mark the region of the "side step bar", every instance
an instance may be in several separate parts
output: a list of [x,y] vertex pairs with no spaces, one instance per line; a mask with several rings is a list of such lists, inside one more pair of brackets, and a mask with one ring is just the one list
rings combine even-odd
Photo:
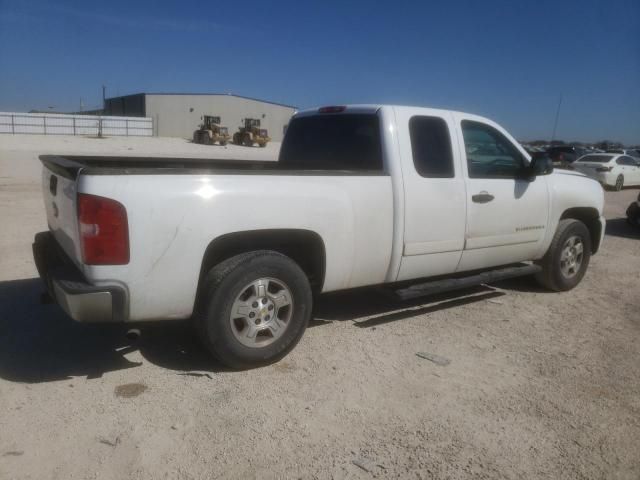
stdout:
[[521,265],[502,268],[486,271],[464,277],[441,279],[413,285],[400,289],[394,291],[395,296],[402,300],[407,300],[424,296],[460,289],[522,276],[531,275],[539,272],[543,269],[540,266],[532,264],[521,264]]

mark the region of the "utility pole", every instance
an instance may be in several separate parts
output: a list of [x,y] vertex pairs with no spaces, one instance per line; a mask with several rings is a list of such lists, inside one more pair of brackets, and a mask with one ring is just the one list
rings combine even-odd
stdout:
[[555,139],[559,117],[563,96],[561,92],[558,104],[554,123],[553,132],[551,140],[553,142]]
[[104,111],[106,104],[105,99],[106,101],[106,86],[104,85],[102,85],[102,92],[103,108]]

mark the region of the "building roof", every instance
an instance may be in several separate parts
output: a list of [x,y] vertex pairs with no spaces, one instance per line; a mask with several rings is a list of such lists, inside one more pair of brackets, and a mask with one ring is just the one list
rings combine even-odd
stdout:
[[119,98],[137,96],[149,96],[153,95],[158,96],[164,95],[169,96],[187,95],[198,96],[230,96],[255,101],[290,108],[294,109],[298,108],[295,106],[251,97],[229,93],[221,93],[177,92],[141,92],[139,93],[107,98],[106,100],[110,100]]

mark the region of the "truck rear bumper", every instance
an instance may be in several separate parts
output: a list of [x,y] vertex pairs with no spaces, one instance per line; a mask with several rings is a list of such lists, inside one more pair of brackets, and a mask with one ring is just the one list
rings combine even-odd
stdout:
[[45,283],[48,293],[74,321],[86,323],[113,322],[121,322],[125,320],[126,295],[123,288],[112,286],[106,287],[90,285],[77,268],[61,249],[50,232],[41,232],[35,235],[33,246],[34,260],[40,276]]

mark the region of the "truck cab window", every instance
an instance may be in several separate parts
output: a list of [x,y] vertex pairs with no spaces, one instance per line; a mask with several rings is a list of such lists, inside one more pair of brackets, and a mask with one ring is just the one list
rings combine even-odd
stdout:
[[409,129],[413,159],[416,170],[422,177],[433,178],[454,178],[453,158],[449,130],[444,119],[438,117],[414,116],[409,120]]
[[493,127],[479,122],[464,120],[461,125],[464,141],[467,160],[469,178],[506,178],[511,179],[515,178],[524,165],[523,156],[517,148],[506,137]]
[[279,160],[281,164],[291,168],[310,170],[337,170],[382,171],[383,166],[379,120],[377,114],[357,114],[333,114],[296,117],[289,124],[281,149]]

